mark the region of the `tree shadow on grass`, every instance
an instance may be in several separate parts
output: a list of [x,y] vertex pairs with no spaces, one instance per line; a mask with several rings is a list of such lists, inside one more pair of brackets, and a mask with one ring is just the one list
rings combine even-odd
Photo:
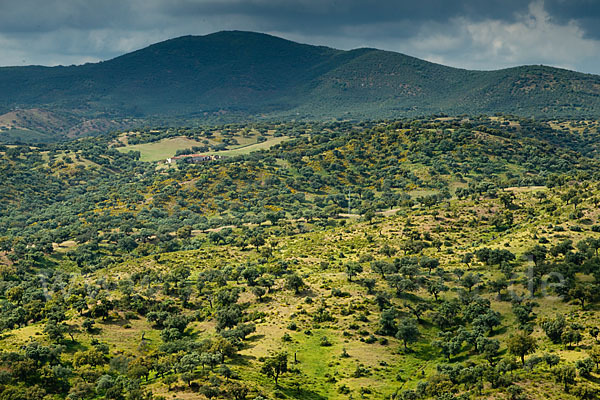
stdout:
[[130,322],[130,321],[120,316],[120,315],[116,316],[112,315],[103,320],[97,321],[102,325],[107,325],[118,326],[122,328],[126,325],[131,323]]
[[585,377],[585,379],[596,384],[600,384],[600,377],[592,375],[589,375]]
[[238,354],[231,358],[230,364],[232,365],[241,366],[246,366],[250,365],[250,360],[256,360],[256,356],[246,355],[242,355]]
[[184,336],[192,339],[196,341],[207,331],[203,330],[205,329],[197,330],[187,327],[184,333]]
[[246,338],[242,343],[239,349],[242,350],[246,350],[255,346],[253,346],[254,343],[259,341],[265,337],[265,335],[260,334],[256,334]]
[[[469,353],[467,352],[462,352],[464,353],[459,353],[461,354],[451,356],[449,363],[459,363],[467,361],[469,358]],[[445,362],[448,362],[448,360],[449,359],[445,358]]]
[[294,296],[304,298],[304,297],[308,297],[313,298],[318,297],[318,294],[309,287],[307,287],[303,289],[294,294]]
[[418,359],[426,361],[433,360],[437,359],[440,355],[439,350],[433,346],[429,345],[421,345],[415,344],[410,349],[410,355]]
[[581,307],[579,307],[579,311],[591,312],[592,311],[600,311],[600,304],[598,303],[586,303],[585,308],[585,310],[581,310]]
[[302,387],[281,387],[277,388],[287,397],[295,399],[318,400],[326,400],[327,398],[320,394]]
[[253,334],[255,335],[248,336],[245,340],[245,342],[247,342],[251,343],[259,341],[265,338],[265,335],[261,334]]
[[74,342],[70,340],[66,340],[62,343],[65,347],[65,353],[72,354],[78,351],[84,351],[88,349],[88,348],[79,342]]
[[498,328],[495,328],[489,335],[489,337],[493,337],[495,336],[504,334],[508,332],[508,326],[503,325]]
[[418,296],[412,293],[408,292],[403,292],[398,296],[396,296],[400,299],[405,301],[409,301],[415,304],[422,302],[422,299]]
[[275,299],[271,296],[268,295],[270,294],[265,294],[259,299],[257,299],[259,304],[267,304],[273,301]]
[[[430,321],[425,319],[422,316],[421,319],[418,323],[422,328],[428,330],[433,328],[437,325],[435,325],[431,322]],[[411,316],[414,314],[410,314]]]

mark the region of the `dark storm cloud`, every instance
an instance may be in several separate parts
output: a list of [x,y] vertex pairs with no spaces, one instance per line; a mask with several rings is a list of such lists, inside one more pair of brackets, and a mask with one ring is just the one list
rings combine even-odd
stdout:
[[521,64],[549,64],[600,74],[600,2],[596,0],[488,0],[423,0],[417,1],[365,0],[48,0],[0,0],[0,65],[20,65],[34,63],[51,65],[77,63],[110,58],[155,42],[182,35],[237,29],[267,32],[302,42],[346,49],[357,47],[375,47],[402,52],[433,61],[466,68],[491,69]]
[[577,23],[584,31],[586,37],[600,39],[600,2],[596,0],[554,0],[545,2],[545,6],[549,13],[558,23],[565,24],[572,21]]
[[359,22],[368,23],[395,20],[402,18],[408,18],[416,20],[430,19],[435,20],[445,20],[454,16],[511,18],[516,10],[526,10],[528,4],[516,0],[481,2],[482,1],[464,0],[460,2],[450,2],[446,0],[430,0],[403,2],[388,0],[374,2],[353,0],[289,1],[240,0],[208,1],[177,0],[163,4],[163,9],[173,15],[184,16],[197,13],[204,14],[241,14],[269,18],[273,16],[289,21],[294,19],[296,24],[303,23],[295,18],[299,15],[329,18],[329,22],[335,24],[337,19],[341,19],[343,23]]
[[116,0],[90,1],[72,1],[48,0],[44,1],[34,0],[21,0],[17,1],[7,0],[0,0],[0,33],[42,33],[62,29],[75,29],[88,30],[113,26],[121,21],[121,17],[131,15],[130,3]]
[[[465,17],[476,20],[488,18],[498,18],[509,21],[514,18],[515,12],[527,10],[528,3],[517,0],[493,1],[485,2],[473,0],[465,0],[458,2],[443,0],[403,1],[383,0],[374,2],[361,0],[325,0],[315,1],[311,0],[289,1],[241,0],[207,1],[177,0],[163,4],[162,10],[168,15],[180,18],[221,16],[226,15],[234,17],[241,16],[255,20],[267,29],[296,31],[315,35],[332,33],[349,26],[362,25],[405,25],[412,24],[412,28],[392,33],[397,34],[410,35],[424,21],[442,22],[455,17]],[[393,32],[383,31],[382,36]]]

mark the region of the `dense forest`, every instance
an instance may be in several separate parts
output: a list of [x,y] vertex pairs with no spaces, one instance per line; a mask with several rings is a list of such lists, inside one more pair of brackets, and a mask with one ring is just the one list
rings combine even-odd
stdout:
[[[0,145],[0,400],[221,398],[242,399],[351,399],[597,399],[600,392],[600,255],[600,187],[600,122],[589,120],[537,120],[506,115],[467,117],[440,116],[359,122],[263,122],[209,126],[144,128],[52,144]],[[200,163],[145,161],[143,151],[175,141],[197,144],[177,149],[169,156],[230,151],[227,157]],[[253,144],[270,144],[251,152]]]

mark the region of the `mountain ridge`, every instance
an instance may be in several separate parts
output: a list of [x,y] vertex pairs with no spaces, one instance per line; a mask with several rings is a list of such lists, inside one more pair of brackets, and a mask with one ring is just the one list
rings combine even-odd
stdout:
[[[600,76],[551,67],[532,65],[489,71],[472,71],[429,62],[405,54],[369,48],[362,48],[347,51],[299,43],[266,34],[241,31],[223,31],[203,36],[184,36],[168,40],[104,61],[76,66],[42,67],[44,66],[0,67],[0,115],[19,109],[41,109],[57,115],[69,115],[69,120],[117,120],[121,126],[121,120],[186,124],[191,121],[244,120],[255,118],[288,119],[292,118],[321,119],[341,118],[370,119],[443,113],[455,115],[505,113],[527,116],[561,117],[566,116],[592,116],[600,113]],[[39,124],[34,127],[25,125],[22,129],[40,130]],[[65,130],[72,129],[74,125],[65,121]]]

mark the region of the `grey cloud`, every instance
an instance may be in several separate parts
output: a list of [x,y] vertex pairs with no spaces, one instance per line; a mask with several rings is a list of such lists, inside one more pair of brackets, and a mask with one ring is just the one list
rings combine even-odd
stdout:
[[565,24],[574,23],[582,29],[585,37],[600,39],[600,3],[596,0],[544,0],[544,8],[547,10],[553,21],[559,24]]
[[22,0],[16,1],[0,0],[0,32],[24,33],[39,32],[47,32],[62,29],[77,29],[86,30],[110,27],[120,23],[126,18],[132,15],[131,3],[126,1],[112,0],[95,1],[77,0],[48,0],[44,1],[34,0]]
[[[221,30],[251,30],[275,34],[297,41],[346,49],[361,47],[374,47],[403,52],[411,55],[460,67],[490,69],[526,63],[544,63],[570,67],[585,71],[600,72],[600,62],[595,52],[596,39],[600,39],[600,4],[595,0],[545,0],[542,7],[541,0],[456,0],[411,0],[163,0],[0,0],[0,65],[29,63],[52,64],[66,64],[105,59],[166,39],[187,34],[204,34]],[[557,43],[557,51],[551,51],[540,35],[541,31]],[[532,1],[540,15],[534,17],[530,12]],[[520,32],[522,39],[513,35],[512,31]]]
[[573,19],[600,18],[600,3],[596,0],[546,0],[544,3],[546,9],[555,19],[562,21],[567,21]]
[[[359,21],[363,23],[383,22],[397,19],[430,20],[443,20],[457,16],[466,16],[470,18],[490,18],[513,19],[515,11],[522,11],[527,9],[528,3],[519,0],[489,1],[464,0],[458,2],[443,0],[404,1],[390,0],[373,1],[355,0],[301,0],[297,1],[283,0],[176,0],[163,4],[163,10],[168,13],[179,16],[187,16],[195,14],[211,15],[236,14],[251,15],[261,17],[277,16],[286,20],[294,19],[297,15],[321,18],[335,24],[339,20],[347,23]],[[308,21],[296,20],[297,25]]]
[[[301,31],[315,35],[330,33],[358,25],[401,24],[405,25],[412,24],[412,32],[424,21],[445,21],[459,16],[477,20],[488,18],[513,19],[516,13],[527,9],[527,4],[518,0],[490,1],[464,0],[460,2],[452,2],[445,0],[402,1],[384,0],[375,2],[360,0],[306,0],[302,1],[270,0],[234,0],[208,1],[177,0],[163,4],[162,10],[168,15],[180,18],[201,17],[211,17],[217,15],[242,16],[249,17],[256,21],[266,30],[282,30]],[[404,35],[409,34],[410,29],[403,29],[399,32]],[[399,31],[393,31],[388,34],[397,34]]]

